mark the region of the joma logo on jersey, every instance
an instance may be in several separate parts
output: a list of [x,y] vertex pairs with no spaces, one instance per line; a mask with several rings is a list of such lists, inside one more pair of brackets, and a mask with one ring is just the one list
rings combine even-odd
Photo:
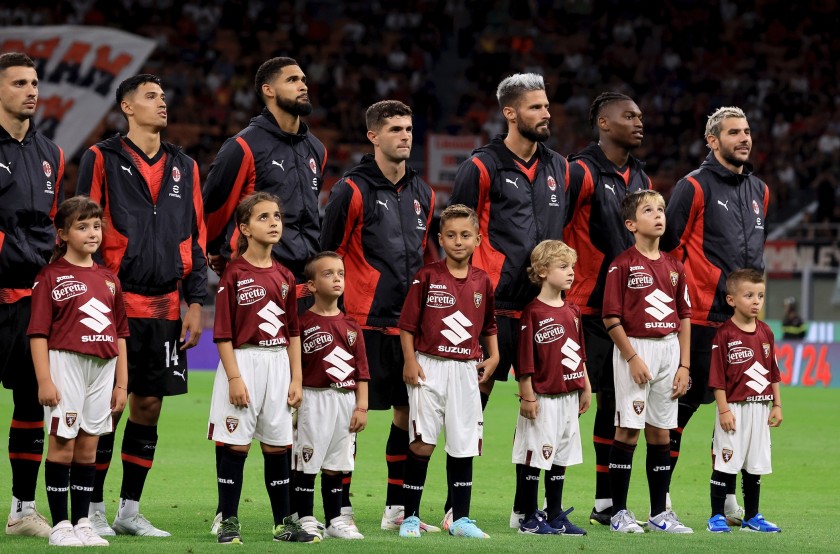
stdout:
[[430,289],[446,290],[447,288],[445,284],[440,284],[430,283],[429,286]]
[[426,305],[431,308],[441,309],[451,307],[455,305],[456,301],[455,297],[451,293],[439,291],[429,291],[427,298]]
[[254,278],[248,278],[243,280],[237,281],[236,286],[238,287],[249,284],[254,282]]
[[754,352],[751,348],[744,346],[739,347],[731,348],[728,353],[728,362],[731,364],[739,364],[747,362],[751,360],[754,356]]
[[323,349],[333,343],[333,338],[332,334],[322,331],[312,335],[305,340],[303,344],[303,351],[307,354]]
[[229,433],[233,433],[237,428],[239,424],[239,419],[231,416],[227,416],[225,420],[226,429],[227,429]]
[[266,297],[266,291],[264,287],[257,285],[251,285],[239,289],[237,293],[237,302],[240,306],[251,305]]
[[551,324],[537,332],[534,336],[535,341],[540,344],[545,344],[553,342],[562,338],[565,334],[565,330],[563,326],[558,324]]
[[638,289],[647,288],[653,285],[654,281],[651,275],[644,273],[632,273],[628,278],[627,287],[633,289]]
[[54,288],[52,292],[52,298],[56,301],[61,302],[66,300],[83,294],[87,292],[87,288],[84,283],[77,281],[66,281]]

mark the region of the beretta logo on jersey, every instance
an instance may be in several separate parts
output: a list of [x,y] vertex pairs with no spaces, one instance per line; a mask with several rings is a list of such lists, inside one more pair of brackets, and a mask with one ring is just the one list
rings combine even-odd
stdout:
[[303,351],[307,354],[323,349],[333,343],[333,335],[324,331],[320,331],[309,336],[303,343]]
[[729,350],[728,355],[728,360],[730,364],[739,364],[744,363],[749,361],[753,358],[754,354],[753,350],[751,348],[743,346],[738,346]]
[[84,283],[77,281],[64,281],[52,290],[52,298],[56,301],[60,302],[83,294],[87,292],[87,288]]
[[454,296],[450,293],[442,291],[435,291],[433,290],[428,292],[427,299],[427,307],[440,309],[454,306],[456,300]]
[[679,275],[678,273],[674,271],[670,271],[670,280],[672,284],[672,286],[677,286]]
[[542,344],[550,343],[560,339],[565,335],[565,330],[563,326],[559,324],[551,324],[540,330],[534,335],[534,339],[537,343]]
[[242,306],[252,304],[266,297],[266,292],[263,286],[255,285],[249,285],[251,286],[246,286],[238,290],[237,295],[237,303]]
[[50,163],[46,161],[42,161],[42,166],[44,173],[47,178],[50,178],[52,175],[52,168]]
[[548,176],[547,181],[548,186],[551,191],[555,191],[556,189],[556,181],[553,176]]
[[654,282],[652,276],[646,273],[641,272],[631,273],[628,278],[627,287],[633,289],[638,289],[647,288],[653,286]]

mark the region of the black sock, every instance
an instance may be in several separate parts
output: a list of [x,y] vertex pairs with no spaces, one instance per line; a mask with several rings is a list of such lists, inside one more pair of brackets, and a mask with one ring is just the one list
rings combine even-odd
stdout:
[[517,488],[519,491],[521,512],[526,520],[532,516],[538,509],[538,493],[540,469],[521,464],[517,464],[518,472],[518,484]]
[[728,496],[730,494],[734,495],[736,494],[737,484],[737,475],[733,474],[734,476],[731,480],[727,482],[727,488],[726,492]]
[[655,516],[665,511],[666,505],[666,497],[671,470],[670,463],[671,459],[670,454],[670,446],[667,444],[661,445],[651,444],[647,443],[646,468],[650,498],[651,516]]
[[[216,470],[217,476],[219,475],[220,465],[223,454],[225,447],[224,443],[219,442],[215,442],[215,450],[214,448]],[[220,496],[217,501],[217,507],[215,513],[218,514],[222,512],[222,502]],[[112,443],[113,445],[113,438]],[[97,462],[98,464],[98,457]],[[104,477],[103,480],[104,483]]]
[[447,455],[447,473],[448,489],[450,492],[453,514],[453,521],[469,516],[471,499],[473,472],[473,457],[458,458]]
[[386,505],[391,506],[397,506],[404,505],[403,496],[403,482],[407,455],[409,450],[409,435],[407,430],[402,430],[392,423],[386,445],[386,458],[388,474],[388,483],[386,495]]
[[264,460],[264,479],[272,510],[275,526],[281,524],[285,518],[291,514],[290,507],[290,482],[288,457],[290,453],[286,450],[282,452],[263,452]]
[[717,470],[713,470],[710,480],[710,488],[712,517],[718,515],[725,515],[725,506],[726,492],[728,484],[735,481],[735,475],[721,472]]
[[60,522],[68,519],[68,496],[70,480],[70,473],[71,465],[53,462],[48,459],[45,463],[45,479],[48,502],[53,523],[53,527]]
[[14,405],[9,434],[8,450],[12,473],[12,493],[14,497],[21,501],[27,502],[35,500],[37,478],[43,456],[44,438],[44,408],[38,403],[37,386],[33,385],[34,390],[24,382],[13,389],[13,397]]
[[222,518],[238,517],[238,510],[244,478],[244,467],[247,457],[247,453],[235,451],[222,445],[217,471],[218,495],[218,513],[222,513]]
[[121,488],[120,499],[139,501],[141,497],[147,475],[152,466],[158,439],[157,426],[149,426],[136,423],[129,419],[125,428],[122,445],[123,478]]
[[556,465],[552,465],[551,469],[545,473],[545,488],[547,504],[547,513],[549,522],[554,520],[562,511],[562,498],[566,467]]
[[430,458],[425,456],[420,456],[409,451],[405,465],[403,491],[403,499],[405,510],[405,517],[419,516],[420,503],[425,482]]
[[482,412],[484,411],[488,403],[490,395],[486,393],[482,392],[480,392],[480,398],[482,410]]
[[[302,472],[296,472],[294,490],[295,502],[297,509],[298,518],[312,516],[314,512],[314,498],[316,474],[306,474]],[[322,485],[322,493],[323,491],[323,483]]]
[[612,498],[610,487],[609,468],[610,453],[615,434],[614,417],[614,402],[611,397],[605,399],[602,392],[602,399],[595,413],[595,418],[593,430],[593,442],[595,454],[596,479],[595,492],[595,499],[607,499]]
[[104,485],[112,458],[115,439],[115,434],[114,432],[99,436],[97,445],[95,463],[95,475],[94,479],[93,490],[90,501],[96,503],[100,503],[104,502]]
[[71,465],[70,478],[70,492],[71,524],[76,525],[80,519],[88,517],[96,470],[95,464],[80,464],[75,462]]
[[341,507],[341,500],[343,491],[342,480],[342,475],[329,475],[322,472],[321,477],[321,491],[325,517],[325,522],[328,526],[332,520],[340,515]]
[[678,406],[678,415],[677,428],[669,430],[670,440],[670,454],[671,476],[674,472],[679,458],[683,431],[689,421],[696,411],[698,407],[679,403]]
[[619,511],[627,509],[627,499],[632,468],[632,464],[633,456],[636,446],[624,443],[615,439],[612,444],[609,466],[609,471],[612,499],[613,499],[612,514],[616,515]]
[[745,512],[744,521],[749,520],[759,513],[760,490],[761,476],[749,473],[745,470],[742,470],[742,486],[744,501],[744,508]]
[[289,469],[289,513],[294,514],[298,512],[295,492],[295,479],[298,473],[298,472],[292,469],[294,460],[294,454],[291,449],[291,447],[289,447],[288,455],[286,457]]
[[341,507],[343,508],[352,507],[350,496],[350,490],[352,479],[352,472],[344,472],[342,479],[342,489],[343,487]]
[[520,464],[515,464],[515,492],[514,497],[513,506],[512,510],[516,513],[523,513],[522,504],[522,493],[520,485],[521,474],[521,470],[523,466]]

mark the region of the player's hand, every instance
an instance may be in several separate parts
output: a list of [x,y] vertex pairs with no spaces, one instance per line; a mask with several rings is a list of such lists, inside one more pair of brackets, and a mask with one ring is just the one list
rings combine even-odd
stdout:
[[299,408],[302,400],[302,383],[293,381],[289,386],[288,399],[287,401],[288,405],[294,408]]
[[690,380],[689,375],[689,371],[685,366],[680,366],[677,371],[673,382],[671,399],[678,399],[686,394]]
[[779,427],[783,421],[782,410],[780,406],[774,406],[771,410],[768,421],[769,427]]
[[126,388],[114,386],[112,393],[111,401],[110,405],[112,414],[118,414],[123,412],[125,408],[127,400],[127,393],[125,389]]
[[500,356],[492,356],[480,362],[476,365],[479,378],[479,383],[485,383],[490,380],[498,365],[500,360]]
[[592,394],[590,388],[586,388],[580,393],[579,402],[579,415],[585,414],[591,405],[591,400]]
[[352,433],[357,433],[362,431],[366,428],[368,416],[366,411],[364,412],[354,409],[353,416],[352,414],[349,430]]
[[[181,351],[192,348],[198,344],[203,328],[201,322],[201,305],[195,303],[190,305],[183,321],[180,337],[180,341],[185,343],[180,348]],[[189,332],[189,340],[186,339]]]
[[736,429],[736,424],[734,415],[731,411],[727,411],[727,412],[719,415],[720,425],[723,430],[727,432],[734,432]]
[[652,375],[649,370],[645,362],[637,355],[634,355],[628,364],[631,377],[637,385],[644,385],[653,379]]
[[425,375],[421,366],[415,359],[407,359],[404,364],[403,377],[404,382],[408,385],[416,386],[420,384],[420,381],[425,381]]
[[535,398],[527,400],[525,399],[520,399],[520,415],[526,419],[533,420],[537,418],[539,411],[539,401]]
[[217,275],[221,276],[227,264],[227,260],[223,256],[219,255],[208,254],[207,259],[210,267]]
[[61,399],[61,395],[51,379],[48,383],[39,384],[38,395],[39,404],[43,406],[52,407],[58,405]]
[[250,397],[246,385],[241,377],[237,377],[229,381],[229,389],[230,401],[234,406],[243,408],[248,406],[250,402]]

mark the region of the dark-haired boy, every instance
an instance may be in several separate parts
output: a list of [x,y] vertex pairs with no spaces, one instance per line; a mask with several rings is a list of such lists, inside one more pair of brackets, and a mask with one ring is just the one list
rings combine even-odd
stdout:
[[[207,289],[205,247],[206,240],[198,165],[177,146],[161,141],[161,134],[167,125],[167,105],[160,79],[153,75],[141,74],[122,81],[116,92],[117,105],[128,123],[128,134],[115,136],[90,147],[81,159],[76,192],[101,203],[104,211],[103,239],[100,254],[104,265],[119,276],[123,288],[130,333],[127,340],[129,413],[122,444],[123,475],[118,513],[111,528],[107,523],[103,493],[105,479],[112,456],[114,433],[101,436],[97,447],[96,476],[90,508],[90,520],[98,535],[124,534],[162,537],[170,534],[156,528],[139,513],[139,501],[155,455],[158,437],[157,428],[164,397],[187,393],[186,349],[196,346],[202,331],[201,312]],[[179,284],[188,307],[185,317],[181,319]]]

